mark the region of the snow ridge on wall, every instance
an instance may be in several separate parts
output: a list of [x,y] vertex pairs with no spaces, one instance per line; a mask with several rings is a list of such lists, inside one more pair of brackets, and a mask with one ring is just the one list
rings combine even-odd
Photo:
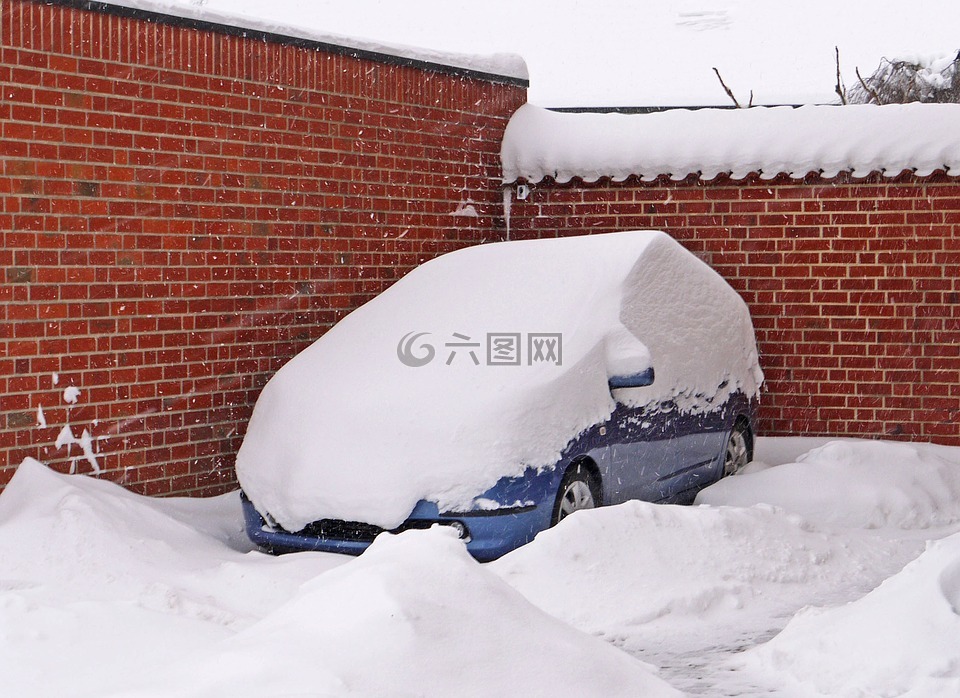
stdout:
[[954,176],[960,174],[960,104],[859,105],[680,110],[646,114],[557,113],[527,103],[515,113],[507,128],[501,151],[504,181],[538,182],[548,177],[562,183],[577,178],[590,183],[606,177],[618,182],[635,175],[648,182],[665,175],[680,181],[693,174],[706,181],[724,174],[738,180],[754,173],[767,180],[785,173],[798,180],[813,172],[829,179],[845,171],[859,178],[878,172],[892,178],[909,169],[922,177],[940,169]]
[[104,4],[129,10],[160,14],[183,19],[235,28],[341,47],[365,54],[364,58],[373,58],[372,54],[458,69],[525,82],[529,79],[526,63],[521,56],[510,53],[499,53],[487,55],[462,54],[409,46],[321,32],[300,26],[296,27],[234,12],[225,12],[206,7],[202,1],[189,3],[179,0],[109,0]]

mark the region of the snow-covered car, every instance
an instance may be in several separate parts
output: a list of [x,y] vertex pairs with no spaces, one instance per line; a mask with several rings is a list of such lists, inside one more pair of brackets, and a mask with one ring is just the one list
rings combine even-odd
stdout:
[[662,231],[635,232],[486,244],[447,254],[425,263],[343,320],[278,371],[260,395],[236,461],[249,537],[271,551],[318,550],[360,554],[379,533],[439,525],[454,528],[476,559],[490,560],[522,545],[575,510],[637,499],[659,502],[687,502],[703,487],[739,469],[752,457],[754,418],[762,378],[750,315],[744,302],[719,275]]

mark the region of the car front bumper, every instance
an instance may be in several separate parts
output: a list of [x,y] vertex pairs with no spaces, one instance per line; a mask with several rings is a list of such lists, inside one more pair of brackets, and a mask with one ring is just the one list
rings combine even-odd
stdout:
[[[369,546],[377,535],[426,528],[436,525],[455,527],[465,541],[468,552],[481,562],[495,559],[531,541],[541,531],[549,527],[558,483],[556,473],[544,472],[522,481],[522,497],[505,500],[517,502],[514,506],[504,505],[490,509],[480,508],[465,512],[440,512],[435,502],[421,501],[399,529],[388,531],[364,524],[355,524],[356,528],[343,534],[350,525],[335,521],[337,532],[327,533],[323,526],[314,524],[300,532],[289,532],[267,521],[257,510],[248,497],[241,493],[247,535],[258,546],[271,552],[317,551],[359,555]],[[500,484],[491,491],[516,495],[510,485],[521,480],[517,478],[506,485]]]

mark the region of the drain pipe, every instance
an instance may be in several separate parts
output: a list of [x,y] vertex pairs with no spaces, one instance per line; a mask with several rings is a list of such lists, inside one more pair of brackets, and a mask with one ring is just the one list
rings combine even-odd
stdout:
[[[511,212],[514,192],[512,186],[506,186],[502,188],[503,200],[503,210],[506,229],[506,240],[510,240],[510,234]],[[516,195],[517,201],[524,201],[528,199],[531,193],[531,187],[527,184],[516,184]]]
[[506,228],[506,241],[510,240],[511,227],[511,212],[513,191],[511,186],[504,186],[502,189],[503,215]]

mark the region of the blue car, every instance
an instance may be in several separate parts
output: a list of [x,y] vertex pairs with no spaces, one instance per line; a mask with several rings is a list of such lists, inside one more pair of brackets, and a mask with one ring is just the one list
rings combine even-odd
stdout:
[[[437,259],[434,271],[383,295],[355,313],[342,336],[324,337],[259,399],[238,463],[246,530],[252,542],[273,553],[309,550],[361,554],[379,534],[440,525],[454,529],[478,561],[492,560],[524,544],[575,511],[633,500],[688,504],[703,487],[738,471],[752,459],[761,374],[747,308],[725,281],[663,233],[642,232],[563,240],[489,244],[483,254],[466,250]],[[409,325],[443,318],[444,302],[457,306],[457,293],[470,269],[508,268],[519,257],[516,270],[529,270],[533,259],[542,283],[515,276],[521,295],[513,305],[531,304],[536,313],[512,308],[504,317],[576,318],[551,336],[564,339],[564,357],[556,346],[546,366],[532,367],[532,359],[543,350],[538,333],[528,344],[530,362],[503,369],[489,362],[506,344],[475,342],[465,333],[445,345],[446,365],[437,360],[430,374],[416,364],[441,345],[411,354]],[[590,258],[607,271],[606,287],[585,275],[572,293],[553,293],[551,278],[568,278]],[[432,304],[428,314],[406,318],[427,292]],[[525,447],[525,434],[531,443],[559,444],[537,460],[538,449]],[[416,410],[434,393],[439,403],[423,417]],[[488,444],[495,457],[478,461],[478,445]],[[480,406],[457,397],[466,393],[465,384]],[[512,403],[529,398],[527,407],[512,411]],[[503,271],[491,293],[506,287]],[[487,315],[500,319],[497,299]],[[376,346],[381,336],[389,338],[389,350]],[[586,297],[595,305],[576,315]]]
[[[541,531],[552,526],[573,512],[635,499],[664,503],[691,503],[698,491],[722,477],[735,474],[753,458],[755,402],[738,393],[716,411],[695,416],[679,414],[668,407],[648,421],[639,420],[630,408],[618,407],[610,420],[589,430],[572,442],[554,469],[529,470],[519,477],[504,477],[478,499],[497,505],[468,511],[440,511],[436,503],[421,500],[404,523],[391,532],[442,525],[452,527],[466,543],[467,549],[479,561],[491,561],[532,540]],[[373,525],[339,520],[319,520],[298,531],[290,532],[262,517],[248,497],[241,493],[248,537],[263,550],[275,553],[309,550],[361,554],[384,529]]]

